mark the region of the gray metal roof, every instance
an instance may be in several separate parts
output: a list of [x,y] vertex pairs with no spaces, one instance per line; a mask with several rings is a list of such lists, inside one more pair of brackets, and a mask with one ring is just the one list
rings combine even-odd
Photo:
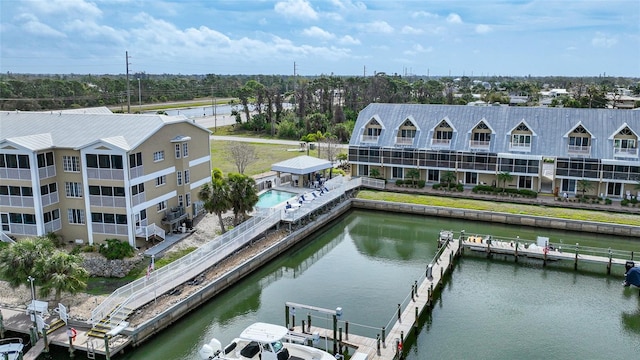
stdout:
[[331,168],[332,164],[330,161],[305,155],[303,155],[274,164],[270,170],[302,175],[311,173],[322,170]]
[[[590,158],[614,159],[613,136],[625,126],[629,127],[636,135],[640,135],[640,112],[627,110],[526,107],[488,106],[425,105],[417,104],[391,104],[371,103],[359,113],[349,145],[390,147],[394,147],[399,126],[407,119],[413,120],[418,130],[411,148],[466,151],[475,151],[468,148],[472,130],[480,121],[484,121],[493,132],[489,152],[496,153],[517,153],[509,150],[510,134],[519,124],[524,122],[534,134],[531,145],[531,151],[522,154],[542,156],[568,157],[568,134],[580,124],[592,135],[592,141]],[[454,129],[453,137],[449,148],[432,147],[433,130],[445,118]],[[374,118],[384,126],[377,143],[363,142],[361,140],[366,124]],[[624,160],[639,162],[638,158]]]
[[168,116],[152,114],[121,114],[89,112],[85,113],[63,112],[10,112],[2,111],[0,115],[0,143],[9,142],[33,150],[40,150],[54,147],[78,149],[99,141],[107,142],[127,151],[135,148],[166,124],[181,122],[186,122],[200,128],[205,129],[183,116]]

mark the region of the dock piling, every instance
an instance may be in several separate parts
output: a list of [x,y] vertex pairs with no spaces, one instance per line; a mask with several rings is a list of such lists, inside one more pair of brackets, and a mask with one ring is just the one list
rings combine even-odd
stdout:
[[418,281],[416,280],[414,281],[415,293],[416,297],[419,297],[418,292]]
[[381,328],[382,332],[382,344],[383,348],[386,348],[386,341],[385,343],[386,335],[386,328],[384,326]]
[[397,316],[398,322],[402,323],[401,322],[401,304],[397,304]]
[[1,310],[0,313],[0,338],[3,339],[5,334],[4,322]]
[[579,247],[579,243],[576,243],[575,253],[574,270],[576,270],[578,269],[578,265]]
[[105,349],[105,354],[106,360],[110,360],[109,340],[109,339],[107,334],[104,335]]

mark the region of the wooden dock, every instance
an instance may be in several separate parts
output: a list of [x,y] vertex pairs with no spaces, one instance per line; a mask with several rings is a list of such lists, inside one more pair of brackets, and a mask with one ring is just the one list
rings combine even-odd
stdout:
[[[76,337],[73,343],[74,352],[81,351],[89,354],[93,353],[105,356],[106,352],[105,340],[88,336],[89,326],[82,326],[78,324],[71,324],[76,331]],[[25,310],[2,308],[1,310],[4,329],[13,332],[29,335],[34,324]],[[69,339],[67,333],[67,327],[63,326],[47,334],[47,339],[48,345],[53,345],[70,348]],[[122,351],[132,341],[127,337],[119,335],[108,339],[109,343],[109,354],[112,356]],[[36,359],[42,352],[46,352],[46,347],[42,335],[39,335],[39,339],[33,347],[24,354],[24,359]],[[46,323],[50,323],[56,319],[52,316],[49,316],[44,319]]]
[[[387,334],[383,334],[384,338],[377,339],[351,334],[338,334],[338,337],[342,336],[341,345],[353,349],[357,352],[366,354],[368,359],[394,360],[399,358],[405,339],[416,330],[419,325],[419,319],[425,311],[430,311],[432,307],[434,290],[443,285],[443,276],[452,269],[455,258],[463,254],[465,249],[485,253],[488,257],[492,254],[504,254],[513,256],[516,262],[521,258],[529,258],[541,260],[544,265],[553,261],[572,261],[576,270],[579,262],[602,264],[606,266],[607,274],[610,274],[612,266],[640,266],[640,262],[633,262],[633,252],[589,247],[580,247],[579,245],[553,244],[546,242],[546,246],[537,245],[536,241],[516,239],[497,239],[489,235],[479,236],[480,235],[466,236],[463,231],[456,240],[451,231],[441,231],[439,241],[442,247],[432,263],[428,265],[427,275],[418,287],[416,291],[412,290],[411,300],[401,311],[399,303],[398,317],[395,323]],[[304,333],[308,335],[316,333],[322,338],[330,341],[334,341],[334,330],[314,326],[308,327],[303,330],[301,326],[297,326],[292,330]]]
[[[419,319],[425,311],[430,311],[433,303],[434,292],[438,287],[443,285],[443,278],[445,274],[452,270],[455,257],[460,254],[460,241],[452,239],[444,244],[439,256],[428,271],[422,283],[417,286],[417,291],[412,291],[413,295],[404,309],[398,309],[398,314],[396,322],[386,334],[384,339],[377,339],[351,334],[344,334],[342,340],[342,345],[353,349],[357,352],[366,354],[369,360],[374,359],[390,360],[399,358],[399,348],[398,343],[403,344],[405,339],[419,326]],[[309,334],[318,333],[321,338],[333,341],[333,330],[311,325],[311,329],[305,328],[303,332],[300,326],[295,327],[294,331]]]

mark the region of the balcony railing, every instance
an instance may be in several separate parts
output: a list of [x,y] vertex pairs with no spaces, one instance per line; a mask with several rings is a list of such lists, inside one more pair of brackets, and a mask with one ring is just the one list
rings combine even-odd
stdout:
[[511,142],[510,144],[509,142],[509,150],[512,151],[527,151],[527,152],[531,151],[531,144],[529,143],[515,143]]
[[40,179],[44,179],[56,176],[56,171],[55,166],[51,165],[53,166],[49,166],[43,167],[38,169]]
[[0,179],[17,180],[31,180],[31,169],[13,168],[0,168]]
[[636,148],[630,148],[614,147],[614,156],[623,157],[637,157],[638,155],[638,149]]
[[46,206],[60,202],[59,201],[59,195],[57,191],[52,193],[46,194],[41,196],[42,206]]
[[107,169],[91,168],[87,168],[87,175],[89,179],[110,180],[124,180],[124,169]]
[[15,235],[27,235],[36,236],[37,234],[37,225],[33,224],[21,224],[11,223],[10,225],[10,229],[9,233]]
[[451,142],[451,139],[432,139],[431,141],[431,145],[433,146],[440,147],[449,147]]
[[130,179],[133,179],[144,175],[144,169],[142,165],[140,166],[139,166],[132,168],[129,169],[130,175]]
[[568,153],[570,154],[589,155],[591,151],[591,146],[583,146],[569,145],[568,149]]
[[132,195],[132,206],[135,206],[140,204],[146,201],[146,197],[145,192],[142,192],[135,195]]
[[361,141],[362,142],[368,142],[377,143],[379,139],[379,136],[363,135],[362,134]]
[[117,224],[97,223],[93,223],[92,228],[94,233],[106,234],[117,235],[128,235],[128,225],[124,224]]
[[52,221],[51,222],[45,223],[45,232],[47,233],[54,232],[60,230],[61,230],[62,226],[61,225],[61,219],[57,219]]
[[471,140],[469,144],[470,148],[479,149],[486,149],[490,147],[490,141],[481,141]]
[[13,207],[34,208],[34,202],[33,197],[28,197],[9,195],[0,195],[0,206]]
[[412,137],[396,137],[396,144],[399,145],[412,145],[414,140],[414,138]]
[[95,195],[90,195],[90,205],[98,207],[109,207],[122,208],[126,206],[126,202],[124,197],[105,196]]

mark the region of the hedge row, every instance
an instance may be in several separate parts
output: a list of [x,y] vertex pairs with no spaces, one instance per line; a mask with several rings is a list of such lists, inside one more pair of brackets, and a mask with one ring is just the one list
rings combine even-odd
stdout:
[[517,195],[530,198],[537,198],[538,193],[534,191],[526,189],[516,189],[508,188],[504,189],[487,185],[476,185],[472,190],[473,193],[488,193],[499,194],[503,193]]

